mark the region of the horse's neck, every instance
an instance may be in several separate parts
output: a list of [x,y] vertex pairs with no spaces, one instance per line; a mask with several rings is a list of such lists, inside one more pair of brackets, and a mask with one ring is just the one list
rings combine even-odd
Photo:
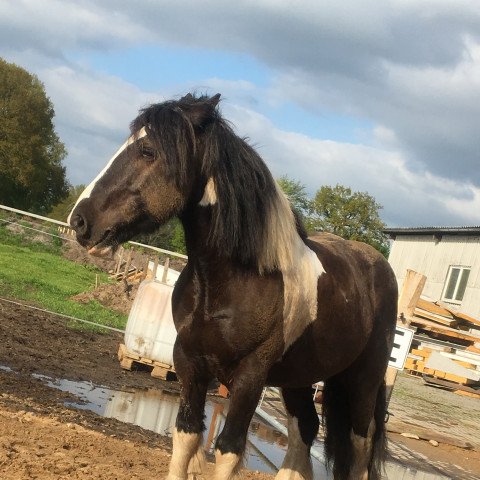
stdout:
[[184,213],[181,219],[184,228],[186,245],[187,249],[187,254],[190,260],[194,260],[202,263],[214,261],[223,256],[216,248],[209,246],[209,240],[212,218],[211,207],[202,207],[198,206]]

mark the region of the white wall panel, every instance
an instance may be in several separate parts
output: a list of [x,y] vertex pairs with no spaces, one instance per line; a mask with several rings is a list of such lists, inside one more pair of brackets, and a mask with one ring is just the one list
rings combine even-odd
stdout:
[[444,235],[440,241],[435,240],[433,236],[423,235],[398,235],[392,245],[389,261],[393,268],[400,288],[403,283],[407,269],[412,269],[427,276],[427,280],[423,294],[435,301],[441,299],[446,278],[450,265],[469,266],[471,270],[463,300],[460,306],[461,311],[480,319],[480,237],[462,236],[452,236]]

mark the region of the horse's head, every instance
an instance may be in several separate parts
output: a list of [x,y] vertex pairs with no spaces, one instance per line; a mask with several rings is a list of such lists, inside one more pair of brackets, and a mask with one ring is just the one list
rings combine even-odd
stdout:
[[220,96],[196,98],[189,94],[178,101],[171,101],[146,107],[131,124],[131,136],[79,198],[69,217],[68,221],[76,232],[79,243],[88,248],[91,253],[103,254],[139,233],[151,231],[175,215],[179,214],[192,202],[200,202],[204,193],[208,178],[202,170],[202,160],[205,145],[204,136],[208,126],[218,115],[216,109]]

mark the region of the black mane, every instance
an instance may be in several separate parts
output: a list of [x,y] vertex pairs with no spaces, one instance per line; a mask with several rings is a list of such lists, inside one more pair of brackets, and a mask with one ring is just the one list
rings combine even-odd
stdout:
[[[152,105],[142,110],[137,118],[132,122],[131,127],[133,134],[145,126],[149,138],[154,144],[165,163],[167,176],[180,187],[184,186],[192,172],[191,159],[201,155],[200,163],[205,182],[210,178],[214,180],[216,191],[217,202],[212,208],[212,224],[208,241],[210,246],[219,248],[224,254],[247,265],[257,265],[267,238],[268,220],[279,208],[279,195],[275,181],[263,160],[246,140],[237,136],[227,121],[222,118],[217,108],[219,96],[211,97],[203,96],[195,97],[190,94],[177,101],[170,101]],[[306,237],[301,221],[296,217],[296,229],[302,238]]]

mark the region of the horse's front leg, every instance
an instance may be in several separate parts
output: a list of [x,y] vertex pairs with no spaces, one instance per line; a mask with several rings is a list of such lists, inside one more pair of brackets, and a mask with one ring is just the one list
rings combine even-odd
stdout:
[[224,427],[216,442],[215,449],[216,464],[214,480],[232,480],[240,477],[239,472],[242,465],[242,459],[245,448],[248,430],[250,422],[260,398],[267,374],[254,357],[247,357],[235,371],[230,392],[229,408]]
[[174,352],[174,360],[177,375],[181,383],[181,392],[180,405],[173,434],[173,452],[167,480],[194,480],[201,474],[205,466],[205,455],[202,442],[202,433],[204,429],[204,411],[207,388],[211,378],[202,358],[187,358],[177,341]]

